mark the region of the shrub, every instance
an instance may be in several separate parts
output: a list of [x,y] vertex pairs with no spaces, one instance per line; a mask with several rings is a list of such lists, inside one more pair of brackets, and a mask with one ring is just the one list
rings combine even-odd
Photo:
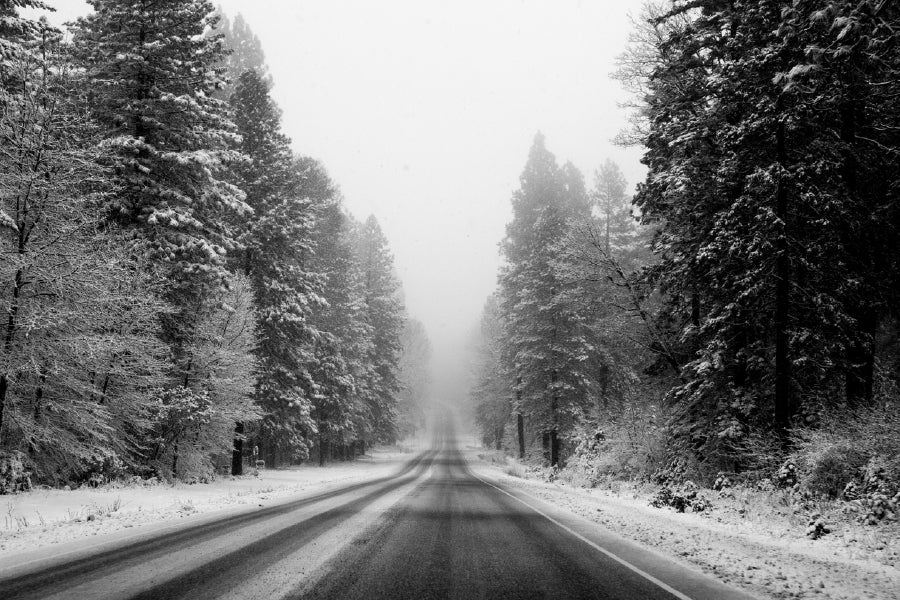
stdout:
[[708,498],[699,493],[699,488],[693,481],[685,481],[682,485],[674,489],[667,485],[662,486],[654,495],[651,499],[650,505],[657,508],[670,507],[674,508],[678,512],[685,512],[688,508],[695,512],[702,512],[712,509],[712,504]]
[[0,452],[0,495],[10,494],[14,494],[20,491],[25,491],[30,490],[32,486],[30,476],[32,475],[27,467],[27,459],[23,452],[16,451],[9,452]]
[[831,529],[826,522],[823,516],[819,513],[813,513],[810,517],[806,530],[806,536],[814,540],[819,538],[831,532]]
[[849,482],[858,478],[861,471],[867,462],[865,453],[849,445],[840,444],[825,448],[821,453],[817,453],[810,456],[810,463],[808,467],[808,472],[804,478],[805,487],[814,494],[826,496],[830,498],[837,498]]

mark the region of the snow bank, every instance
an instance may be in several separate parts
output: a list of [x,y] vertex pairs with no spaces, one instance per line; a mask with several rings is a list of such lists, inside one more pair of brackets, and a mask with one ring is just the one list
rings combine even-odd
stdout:
[[[507,466],[480,461],[474,448],[469,450],[470,463],[474,471],[586,518],[613,532],[636,541],[717,578],[726,583],[763,598],[810,598],[844,600],[896,600],[900,595],[900,572],[897,568],[896,552],[878,541],[870,548],[850,532],[836,533],[818,540],[807,539],[803,527],[787,529],[778,521],[769,522],[760,514],[750,514],[753,510],[727,511],[717,508],[705,513],[678,513],[668,508],[660,509],[649,507],[650,491],[623,483],[617,490],[582,489],[522,478],[525,469],[510,460]],[[884,550],[894,554],[885,557]]]
[[258,476],[226,477],[207,484],[164,484],[149,486],[108,486],[72,490],[40,489],[25,493],[0,497],[0,562],[27,552],[82,538],[109,534],[132,528],[150,529],[175,523],[183,519],[190,520],[202,515],[291,500],[348,484],[389,475],[412,456],[413,447],[379,449],[352,462],[331,464],[323,468],[312,465],[261,471]]

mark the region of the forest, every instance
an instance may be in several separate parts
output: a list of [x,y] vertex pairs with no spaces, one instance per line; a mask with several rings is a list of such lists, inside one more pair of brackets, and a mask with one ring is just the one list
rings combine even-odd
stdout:
[[376,442],[390,442],[422,425],[418,403],[430,347],[422,325],[407,316],[388,241],[374,216],[359,222],[343,207],[341,192],[320,162],[296,153],[283,132],[260,42],[240,16],[231,21],[206,0],[133,4],[114,0],[92,0],[93,13],[60,30],[27,15],[30,9],[53,9],[41,0],[0,0],[0,358],[0,494],[39,484],[99,484],[129,477],[200,481],[252,467],[352,458]]
[[571,163],[559,165],[542,134],[535,137],[512,201],[497,291],[486,303],[475,346],[471,403],[484,443],[505,450],[554,477],[563,468],[579,470],[589,486],[615,478],[667,484],[689,480],[711,487],[728,480],[791,490],[817,497],[862,499],[875,519],[896,513],[900,499],[900,329],[900,94],[900,5],[882,0],[764,1],[673,0],[646,4],[613,75],[629,92],[630,125],[616,141],[641,147],[647,174],[632,197],[619,167],[609,160],[597,169],[590,185]]

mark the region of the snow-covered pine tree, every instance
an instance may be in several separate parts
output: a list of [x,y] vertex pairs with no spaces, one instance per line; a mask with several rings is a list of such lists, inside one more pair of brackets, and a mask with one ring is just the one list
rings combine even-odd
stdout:
[[511,376],[503,360],[503,325],[498,295],[493,293],[485,303],[475,344],[473,371],[474,380],[470,393],[474,408],[475,422],[481,431],[483,443],[501,449],[512,410],[514,395],[510,384]]
[[424,406],[429,400],[428,396],[431,379],[431,360],[432,356],[431,345],[425,327],[421,321],[409,317],[405,322],[401,338],[402,349],[399,361],[399,374],[401,385],[398,404],[398,431],[401,439],[413,435],[425,426],[425,415]]
[[618,164],[608,158],[594,173],[594,186],[590,193],[598,228],[603,237],[604,250],[608,256],[614,256],[619,263],[630,270],[641,251],[649,240],[646,236],[647,228],[641,228],[632,213],[631,197],[627,193],[627,182]]
[[651,170],[636,199],[645,221],[661,224],[654,245],[659,261],[649,273],[667,299],[661,322],[680,335],[684,383],[672,391],[681,414],[678,441],[704,458],[722,460],[733,469],[748,436],[778,432],[785,443],[790,426],[814,421],[818,412],[842,396],[834,391],[841,386],[853,402],[870,396],[874,362],[873,328],[891,320],[892,259],[887,240],[896,240],[892,196],[896,141],[887,133],[897,126],[896,100],[882,93],[896,73],[897,53],[888,33],[899,14],[884,3],[802,2],[787,8],[776,3],[706,2],[699,11],[695,2],[675,2],[674,9],[656,23],[675,22],[662,28],[644,110],[648,122],[645,162]]
[[13,61],[25,51],[22,43],[34,38],[44,26],[33,20],[21,17],[18,11],[23,8],[52,10],[43,0],[0,0],[0,77],[5,78],[9,76],[9,70],[16,70]]
[[315,349],[321,335],[311,321],[313,310],[324,303],[322,296],[324,277],[313,269],[314,257],[315,183],[310,181],[310,167],[302,160],[295,159],[280,124],[280,111],[269,95],[268,85],[257,71],[242,73],[230,102],[241,139],[240,149],[249,159],[234,170],[254,214],[246,222],[241,240],[245,249],[240,265],[249,275],[256,299],[258,340],[255,352],[258,363],[255,400],[266,412],[258,438],[268,465],[282,458],[295,459],[307,457],[317,428],[311,415],[312,399],[318,392],[312,372],[318,360]]
[[208,32],[208,36],[221,35],[226,54],[223,65],[225,69],[224,74],[225,84],[221,91],[221,97],[228,98],[233,92],[241,76],[247,71],[254,70],[271,88],[272,82],[265,60],[265,54],[260,40],[252,30],[242,15],[238,14],[233,21],[218,9],[216,13],[219,19],[216,29]]
[[[785,95],[795,97],[798,118],[802,123],[802,143],[795,150],[798,162],[805,165],[802,187],[811,209],[800,222],[810,219],[822,235],[800,265],[835,293],[821,298],[823,307],[848,318],[828,334],[836,341],[831,358],[842,375],[845,401],[852,406],[866,405],[873,400],[878,349],[887,350],[892,344],[878,344],[879,333],[896,328],[897,309],[900,305],[896,240],[900,237],[897,196],[900,161],[896,132],[900,123],[900,105],[893,90],[900,68],[900,49],[896,41],[900,7],[891,2],[838,0],[827,2],[799,2],[783,15],[778,37],[783,45],[795,48],[794,60],[776,76]],[[803,275],[804,287],[809,276]]]
[[74,52],[84,70],[87,97],[106,136],[105,149],[115,171],[118,188],[106,208],[111,219],[131,228],[137,238],[146,241],[137,247],[148,248],[148,259],[167,265],[170,288],[166,295],[177,311],[164,320],[164,337],[175,353],[177,379],[190,378],[191,357],[186,352],[206,301],[227,282],[226,253],[237,248],[228,216],[250,214],[242,191],[228,181],[228,168],[243,158],[234,148],[235,128],[228,116],[225,103],[212,97],[221,82],[220,64],[224,54],[220,38],[203,36],[215,23],[212,5],[206,0],[90,0],[95,12],[78,20],[74,27]]
[[375,217],[371,216],[356,229],[356,254],[362,277],[365,318],[372,329],[372,341],[367,362],[371,367],[363,387],[364,404],[372,431],[363,439],[367,444],[376,441],[393,441],[397,434],[397,405],[400,386],[398,375],[398,362],[400,357],[402,328],[405,320],[401,285],[395,274],[393,259],[386,239]]
[[589,366],[591,351],[583,317],[569,300],[564,281],[559,276],[554,259],[556,243],[564,237],[571,221],[589,219],[589,203],[582,176],[571,164],[560,170],[553,155],[546,148],[544,135],[537,133],[520,180],[522,186],[513,194],[513,220],[508,226],[502,248],[506,262],[500,274],[500,292],[502,313],[505,326],[504,348],[514,376],[517,395],[516,410],[527,417],[532,427],[541,432],[546,455],[552,465],[559,463],[560,435],[571,431],[580,411],[588,400],[593,379]]
[[317,369],[313,372],[317,385],[317,393],[313,400],[315,417],[318,430],[317,444],[320,464],[336,456],[343,458],[356,453],[355,442],[370,438],[371,426],[365,417],[367,412],[363,403],[367,383],[371,378],[372,367],[369,363],[372,344],[372,329],[366,317],[361,272],[354,253],[354,241],[352,237],[355,224],[343,208],[324,173],[319,179],[325,183],[323,191],[331,195],[331,200],[320,203],[317,208],[317,216],[315,269],[327,277],[324,293],[327,303],[319,306],[313,313],[313,323],[323,334],[317,344]]

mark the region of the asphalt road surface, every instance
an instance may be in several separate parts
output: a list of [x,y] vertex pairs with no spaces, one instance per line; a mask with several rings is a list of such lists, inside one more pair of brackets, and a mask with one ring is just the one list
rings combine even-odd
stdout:
[[0,598],[7,600],[41,598],[134,598],[149,599],[262,598],[371,599],[580,598],[654,600],[747,598],[739,593],[567,514],[481,479],[471,472],[447,427],[429,450],[415,457],[392,476],[340,488],[316,496],[219,519],[103,549],[33,563],[17,569],[0,569]]

